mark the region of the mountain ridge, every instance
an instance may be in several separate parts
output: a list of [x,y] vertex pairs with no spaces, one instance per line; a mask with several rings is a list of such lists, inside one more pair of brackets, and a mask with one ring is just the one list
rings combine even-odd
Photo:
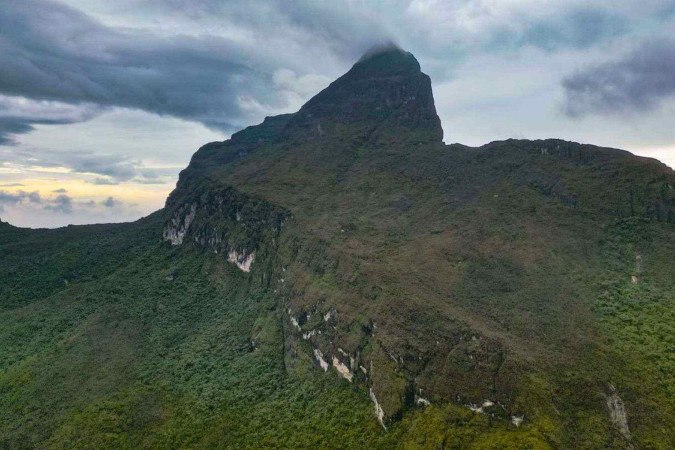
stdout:
[[[0,281],[1,307],[9,311],[1,323],[0,387],[14,396],[0,405],[11,412],[19,405],[27,416],[9,414],[0,421],[0,442],[10,445],[20,439],[63,446],[74,439],[86,446],[98,439],[141,439],[149,446],[162,446],[417,447],[589,448],[664,447],[673,441],[673,359],[670,353],[674,291],[673,171],[660,163],[622,151],[553,139],[495,141],[480,147],[444,144],[429,80],[411,54],[389,48],[369,55],[295,113],[272,117],[232,135],[230,140],[205,144],[194,154],[163,209],[137,223],[44,231],[0,227],[0,246],[11,269]],[[57,414],[31,402],[52,396]],[[123,424],[104,436],[108,416]]]
[[[602,211],[616,218],[637,216],[670,223],[673,219],[671,179],[674,173],[665,166],[634,157],[626,152],[557,140],[530,141],[514,140],[495,142],[471,150],[443,145],[437,132],[431,140],[423,124],[422,140],[414,127],[397,121],[399,111],[407,102],[390,102],[388,93],[397,90],[391,85],[370,90],[370,82],[394,74],[394,83],[408,84],[407,78],[397,78],[399,73],[420,75],[421,71],[415,58],[399,50],[392,50],[362,61],[288,118],[279,136],[280,141],[292,137],[269,155],[290,161],[286,169],[307,166],[299,175],[289,176],[273,166],[261,167],[254,152],[274,148],[274,141],[256,140],[250,149],[239,153],[242,157],[224,166],[213,176],[290,211],[291,216],[320,221],[314,224],[319,242],[340,239],[325,228],[325,217],[309,218],[316,214],[303,204],[309,199],[295,195],[299,179],[310,191],[321,192],[328,185],[336,187],[331,196],[345,195],[397,215],[412,206],[403,204],[404,209],[368,199],[362,193],[343,191],[344,180],[366,182],[372,175],[388,178],[407,178],[420,185],[437,186],[453,196],[453,178],[465,178],[464,183],[474,183],[472,188],[463,187],[463,196],[455,208],[462,208],[495,189],[500,177],[506,180],[514,174],[511,182],[516,189],[528,189],[557,202],[564,208]],[[322,367],[332,357],[338,370],[350,379],[359,379],[358,367],[365,367],[365,381],[383,419],[397,418],[413,401],[410,392],[422,388],[435,401],[439,398],[460,398],[472,391],[464,401],[477,405],[482,397],[507,406],[517,391],[515,379],[520,376],[526,351],[516,352],[510,360],[514,366],[504,365],[503,354],[521,346],[509,332],[494,332],[503,326],[476,316],[462,307],[446,305],[459,320],[447,318],[452,335],[447,351],[465,347],[464,339],[478,328],[488,331],[486,335],[474,334],[476,345],[463,350],[465,357],[479,358],[472,377],[493,381],[489,383],[468,379],[449,366],[436,366],[432,370],[458,379],[459,390],[437,385],[435,374],[425,374],[425,366],[442,363],[431,360],[421,366],[413,361],[417,354],[430,351],[426,338],[416,344],[401,359],[390,349],[410,345],[409,338],[399,336],[395,330],[409,325],[395,321],[384,329],[392,327],[385,338],[373,338],[376,311],[366,314],[371,318],[360,324],[356,317],[368,310],[368,292],[351,293],[359,300],[347,307],[344,329],[333,332],[316,323],[310,327],[305,325],[305,316],[328,314],[336,308],[330,304],[321,306],[314,297],[288,300],[286,306],[292,327],[302,336],[321,331],[324,337],[310,336],[318,366]],[[368,112],[382,100],[393,107],[380,117],[366,114],[358,125],[341,134],[344,117],[360,117],[358,105],[365,104]],[[580,180],[576,175],[566,180],[568,168],[554,176],[546,167],[552,164],[551,158],[586,172]],[[496,166],[483,165],[483,174],[472,179],[451,165],[465,163],[469,169],[487,158]],[[371,377],[369,369],[359,363],[366,360],[371,366],[375,360],[386,367],[384,374]],[[439,124],[431,96],[431,107],[425,102],[412,104],[419,111],[433,111],[432,125]],[[382,229],[383,233],[411,233],[405,224]],[[617,178],[632,177],[630,189],[617,188]],[[334,255],[322,253],[324,259],[336,258],[332,264],[345,265],[337,249]],[[366,146],[369,150],[355,156],[350,146]],[[497,371],[506,371],[500,387],[494,382]],[[329,106],[315,114],[316,106],[327,98]],[[401,69],[386,63],[390,58],[403,64]],[[379,136],[396,136],[397,142],[381,140]],[[369,97],[358,101],[354,110],[352,96]],[[411,311],[402,298],[396,306]],[[310,267],[308,271],[321,273],[326,269]],[[236,250],[253,255],[254,248]],[[356,216],[370,213],[357,207]],[[244,131],[254,135],[259,131],[254,127]],[[431,95],[430,83],[421,88]],[[519,417],[520,411],[511,410],[513,417]],[[592,186],[590,194],[581,186]],[[338,290],[345,292],[348,288],[343,284]],[[338,106],[330,105],[333,100],[341,102]],[[353,338],[339,337],[356,333]],[[380,68],[379,58],[386,62]]]

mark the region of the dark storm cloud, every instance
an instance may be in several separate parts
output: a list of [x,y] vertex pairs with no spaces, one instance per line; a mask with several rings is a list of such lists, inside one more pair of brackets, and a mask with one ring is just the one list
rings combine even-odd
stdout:
[[646,111],[658,107],[665,98],[675,95],[675,40],[654,40],[645,42],[631,53],[619,60],[604,63],[581,71],[563,80],[562,84],[565,94],[564,112],[570,116],[580,116],[592,113],[605,114],[622,114]]
[[[406,1],[394,0],[377,4],[354,4],[349,1],[318,2],[314,0],[295,0],[291,2],[282,0],[215,1],[211,0],[148,0],[142,3],[142,7],[149,15],[164,17],[183,17],[197,23],[203,23],[227,21],[254,31],[265,47],[274,46],[281,42],[284,58],[292,59],[297,58],[298,54],[288,54],[299,50],[305,54],[317,51],[336,53],[351,62],[373,44],[392,37],[388,27],[393,17],[401,16],[406,8]],[[258,48],[264,53],[266,48]],[[300,59],[304,59],[301,52]]]
[[200,20],[219,17],[244,28],[245,39],[233,32],[225,37],[214,35],[194,35],[192,29],[170,35],[134,29],[108,27],[76,9],[60,3],[43,0],[25,0],[3,4],[0,10],[0,54],[4,63],[0,75],[0,93],[8,97],[55,101],[73,105],[88,105],[89,115],[56,119],[45,114],[0,114],[0,145],[14,144],[11,135],[30,132],[36,124],[73,123],[90,119],[95,115],[91,108],[126,107],[196,121],[213,128],[229,132],[262,118],[260,113],[286,107],[286,97],[279,92],[272,79],[274,71],[282,67],[303,68],[312,51],[326,55],[337,54],[350,60],[384,34],[372,19],[363,19],[339,5],[298,2],[291,7],[282,3],[265,1],[239,2],[173,1],[151,1],[133,7],[158,15],[187,15]]
[[[355,6],[347,2],[334,2],[254,0],[247,2],[216,2],[209,0],[151,0],[119,6],[159,21],[177,19],[179,32],[170,34],[104,25],[76,8],[45,0],[24,0],[2,5],[0,9],[0,54],[4,61],[0,73],[0,93],[19,98],[54,101],[88,108],[86,114],[55,118],[47,114],[0,115],[0,144],[11,143],[10,135],[30,131],[35,124],[68,123],[87,120],[109,107],[135,108],[203,123],[219,130],[232,131],[260,118],[261,114],[287,106],[287,100],[273,80],[275,71],[284,68],[306,73],[308,66],[320,67],[323,60],[353,62],[367,48],[395,37],[420,55],[457,53],[457,62],[470,50],[470,41],[484,51],[498,51],[530,45],[552,51],[561,47],[586,48],[601,40],[624,32],[627,26],[624,16],[596,8],[552,6],[536,17],[519,11],[514,17],[497,8],[470,16],[478,31],[472,38],[462,29],[452,32],[454,22],[471,10],[467,2],[415,12],[417,6],[405,1]],[[429,22],[437,19],[442,17],[437,25],[446,42],[436,42],[429,30]],[[197,34],[201,26],[210,32],[224,24],[232,25],[225,34]],[[439,80],[446,76],[444,70],[435,70]]]
[[[72,105],[60,102],[36,101],[20,97],[4,95],[0,94],[0,145],[11,145],[15,143],[10,135],[30,132],[34,125],[45,124],[49,125],[68,124],[89,120],[104,110],[105,107],[90,104]],[[2,77],[2,71],[0,71],[0,80]],[[0,40],[2,33],[0,30]]]
[[14,117],[0,117],[0,145],[14,145],[14,140],[10,135],[17,134],[26,133],[34,129],[34,125],[46,124],[53,125],[75,123],[91,118],[93,116],[82,116],[78,118],[69,119],[49,118],[43,118],[27,116],[18,116]]
[[0,145],[7,145],[13,143],[13,140],[10,135],[15,134],[25,133],[33,129],[30,119],[24,118],[19,118],[7,117],[9,118],[0,117]]
[[[145,32],[114,29],[104,26],[79,11],[61,4],[37,0],[5,3],[0,10],[0,52],[3,56],[3,68],[0,72],[0,92],[8,95],[78,104],[83,103],[134,108],[198,121],[213,127],[229,129],[246,115],[239,99],[244,96],[274,100],[264,68],[266,61],[256,61],[254,51],[219,37],[198,38],[187,36],[161,37]],[[11,118],[2,122],[0,131],[16,133],[30,130],[31,121]]]

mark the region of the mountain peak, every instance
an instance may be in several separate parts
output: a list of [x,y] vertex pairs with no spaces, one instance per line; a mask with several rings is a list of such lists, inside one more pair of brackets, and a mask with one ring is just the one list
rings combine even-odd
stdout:
[[366,71],[372,73],[407,73],[405,72],[418,73],[422,71],[419,63],[412,53],[405,51],[391,42],[387,44],[375,46],[366,51],[353,67],[352,70],[357,72]]
[[421,71],[420,64],[412,54],[392,45],[374,47],[365,53],[351,69],[306,103],[295,116],[292,125],[309,130],[322,130],[322,134],[334,124],[349,124],[352,130],[358,129],[376,138],[385,135],[406,136],[405,130],[414,131],[415,141],[441,141],[443,136],[440,120],[436,113],[430,78]]

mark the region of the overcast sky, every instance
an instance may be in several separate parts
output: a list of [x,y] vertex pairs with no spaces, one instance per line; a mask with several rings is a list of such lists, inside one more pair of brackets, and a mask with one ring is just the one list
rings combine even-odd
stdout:
[[133,220],[160,208],[195,149],[206,142],[226,139],[233,131],[261,121],[265,116],[294,110],[346,70],[370,47],[390,40],[414,54],[432,79],[436,105],[443,124],[445,141],[476,145],[503,138],[559,138],[625,149],[675,165],[675,0],[557,0],[353,1],[81,0],[0,0],[0,218],[18,226],[49,227],[72,224]]

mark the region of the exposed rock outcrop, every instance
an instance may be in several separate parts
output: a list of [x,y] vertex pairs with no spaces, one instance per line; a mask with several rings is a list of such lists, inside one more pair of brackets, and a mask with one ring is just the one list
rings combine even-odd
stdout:
[[384,421],[385,415],[384,411],[379,403],[377,398],[372,388],[370,388],[369,393],[370,397],[374,404],[375,411],[375,415],[381,426],[386,430],[387,428]]
[[262,200],[243,193],[229,186],[204,183],[193,186],[188,183],[180,186],[167,204],[170,213],[163,232],[164,239],[177,247],[189,241],[194,245],[225,256],[226,260],[244,272],[250,272],[258,251],[267,241],[271,242],[280,232],[288,213]]
[[164,239],[170,241],[172,245],[181,245],[188,230],[194,219],[196,211],[196,203],[181,206],[177,212],[172,215],[169,222],[165,227],[163,234]]
[[630,449],[633,449],[632,440],[632,436],[628,425],[628,421],[625,406],[615,387],[610,383],[608,386],[608,393],[606,396],[606,402],[609,415],[611,421],[628,443]]

